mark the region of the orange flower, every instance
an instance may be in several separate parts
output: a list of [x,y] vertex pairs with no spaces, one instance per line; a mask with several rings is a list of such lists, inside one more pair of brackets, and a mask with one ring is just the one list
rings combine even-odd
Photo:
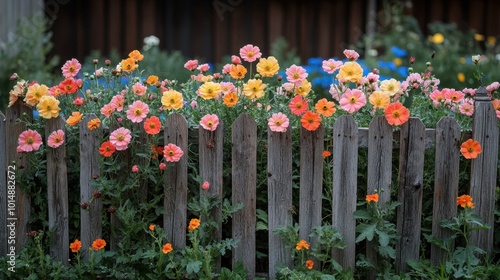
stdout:
[[130,52],[128,56],[136,61],[142,61],[144,57],[138,50],[132,50],[134,51]]
[[407,122],[409,118],[410,115],[410,111],[399,102],[394,102],[396,103],[392,103],[385,108],[385,116],[387,120],[390,125],[401,125]]
[[458,197],[457,198],[457,205],[459,205],[464,208],[474,208],[474,205],[472,201],[473,200],[471,196],[467,195],[463,195]]
[[116,148],[112,145],[110,141],[103,142],[99,149],[99,153],[105,157],[109,157],[115,152]]
[[106,245],[106,241],[104,239],[100,238],[99,238],[94,241],[93,240],[92,247],[95,251],[99,250],[104,249]]
[[310,131],[314,131],[315,130],[319,127],[321,123],[321,119],[318,114],[315,113],[311,111],[307,111],[302,117],[301,120],[302,126],[306,129]]
[[314,262],[311,260],[306,260],[306,264],[305,262],[306,267],[310,270],[314,267]]
[[101,122],[99,118],[93,118],[95,119],[91,119],[87,124],[87,126],[89,130],[93,130],[99,127]]
[[81,120],[83,116],[80,112],[73,112],[71,116],[66,120],[66,123],[71,126],[73,126],[79,123]]
[[135,59],[131,58],[126,58],[128,59],[123,59],[121,62],[121,70],[127,72],[131,72],[137,68],[136,61]]
[[229,73],[232,78],[237,79],[243,79],[247,72],[247,70],[244,66],[240,64],[236,65],[232,64],[231,67],[230,73]]
[[157,116],[153,116],[151,117],[146,119],[143,125],[145,130],[147,134],[154,135],[158,134],[159,133],[161,128],[161,124],[160,120]]
[[173,248],[171,243],[166,243],[165,245],[164,243],[162,250],[164,254],[168,254],[169,252],[173,251]]
[[160,156],[164,154],[163,153],[164,147],[162,146],[152,145],[152,149],[153,153],[152,155],[152,159],[157,159],[159,155]]
[[368,203],[372,201],[376,203],[379,201],[379,196],[376,192],[375,194],[367,195],[366,196],[366,200]]
[[149,84],[151,86],[157,85],[155,84],[157,83],[159,79],[158,76],[154,75],[151,75],[147,78],[146,83]]
[[475,159],[482,151],[482,149],[480,143],[472,139],[468,139],[468,140],[463,143],[462,143],[460,151],[465,158],[468,159]]
[[325,150],[324,152],[323,150],[322,157],[325,158],[331,156],[331,152],[327,150]]
[[296,245],[296,250],[300,251],[300,250],[304,249],[309,250],[310,246],[306,241],[302,239],[302,240],[299,241]]
[[336,110],[335,105],[335,103],[331,101],[327,101],[327,99],[325,98],[319,99],[315,106],[316,111],[321,115],[324,115],[325,117],[329,117],[333,115],[334,114]]
[[149,230],[152,231],[154,231],[156,226],[155,224],[150,224],[149,226]]
[[232,92],[225,94],[223,99],[223,103],[228,107],[233,107],[238,101],[238,97],[236,93],[235,92]]
[[81,241],[77,240],[79,239],[74,239],[76,240],[72,243],[70,243],[70,246],[69,246],[72,252],[75,253],[79,251],[81,249],[82,245]]
[[195,218],[193,218],[192,220],[191,218],[188,229],[191,231],[197,229],[200,225],[200,220]]

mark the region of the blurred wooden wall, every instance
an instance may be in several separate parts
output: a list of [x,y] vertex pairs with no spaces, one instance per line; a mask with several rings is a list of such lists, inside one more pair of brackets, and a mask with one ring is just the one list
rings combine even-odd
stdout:
[[0,50],[3,45],[13,38],[18,24],[28,25],[31,24],[38,24],[37,20],[41,17],[44,18],[44,0],[23,0],[19,1],[11,0],[0,0]]
[[[268,55],[271,44],[277,37],[284,36],[292,47],[296,48],[303,62],[310,57],[321,57],[326,58],[341,55],[344,49],[361,38],[366,32],[369,0],[332,1],[324,0],[290,0],[286,1],[268,0],[192,0],[172,1],[150,0],[44,0],[48,3],[60,3],[57,10],[53,9],[49,18],[54,19],[53,30],[54,53],[64,60],[75,57],[81,60],[93,50],[99,50],[103,53],[108,53],[111,49],[115,49],[124,56],[130,51],[142,47],[144,37],[154,35],[160,38],[160,47],[166,51],[179,50],[189,58],[200,57],[212,62],[220,62],[225,55],[237,54],[240,47],[249,43],[259,46],[264,55]],[[412,7],[405,12],[416,17],[422,30],[427,32],[427,24],[435,21],[454,22],[464,28],[469,27],[486,36],[498,36],[500,32],[500,2],[495,0],[421,0],[412,2]],[[381,20],[388,15],[382,9],[383,0],[373,0],[376,4],[376,22]]]

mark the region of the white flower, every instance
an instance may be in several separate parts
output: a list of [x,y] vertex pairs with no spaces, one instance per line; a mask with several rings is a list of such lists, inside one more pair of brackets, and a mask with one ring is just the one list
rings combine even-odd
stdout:
[[481,58],[481,55],[473,55],[472,57],[472,61],[474,64],[478,64]]
[[144,43],[143,49],[147,51],[148,50],[153,47],[158,46],[160,42],[159,38],[153,35],[147,37],[145,37],[143,41]]

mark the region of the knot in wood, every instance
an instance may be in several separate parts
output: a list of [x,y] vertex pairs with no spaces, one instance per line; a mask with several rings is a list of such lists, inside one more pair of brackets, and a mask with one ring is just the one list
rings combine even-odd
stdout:
[[215,141],[212,139],[211,139],[207,141],[206,146],[211,149],[215,147]]
[[420,183],[417,183],[413,185],[413,187],[415,190],[416,191],[420,189],[421,185]]

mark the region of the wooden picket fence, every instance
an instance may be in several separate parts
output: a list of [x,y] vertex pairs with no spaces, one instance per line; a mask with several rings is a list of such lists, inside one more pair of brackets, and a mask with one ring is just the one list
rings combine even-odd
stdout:
[[[358,148],[368,148],[368,193],[379,192],[381,204],[390,201],[393,152],[399,150],[398,199],[401,203],[397,212],[397,227],[400,238],[396,246],[397,256],[395,264],[398,271],[407,271],[407,260],[418,259],[420,254],[424,158],[425,149],[435,147],[435,177],[432,234],[440,239],[450,235],[438,225],[441,220],[456,216],[457,210],[460,146],[464,136],[480,142],[483,151],[472,163],[470,173],[470,193],[475,203],[475,212],[489,225],[494,225],[495,191],[497,179],[499,132],[495,111],[483,87],[476,96],[473,132],[462,132],[456,121],[450,117],[441,118],[435,129],[426,129],[419,118],[412,118],[396,132],[383,117],[375,117],[368,128],[359,128],[351,116],[340,116],[333,126],[333,167],[332,225],[341,232],[347,248],[333,250],[333,258],[346,268],[355,268],[355,220],[353,215],[358,197],[357,184]],[[300,195],[299,216],[300,236],[313,244],[318,241],[308,237],[313,227],[322,224],[322,203],[324,127],[320,126],[315,132],[300,129],[300,140],[292,139],[292,127],[284,133],[267,131],[268,184],[269,276],[275,276],[277,263],[292,266],[291,250],[273,232],[276,228],[292,225],[292,159],[292,141],[300,141]],[[232,217],[232,237],[241,241],[232,253],[233,262],[241,260],[249,272],[249,279],[254,278],[256,263],[256,195],[257,123],[248,115],[240,115],[231,126],[232,172],[232,203],[243,203],[244,207]],[[49,227],[55,230],[50,252],[56,259],[67,262],[69,256],[68,215],[68,192],[66,156],[65,147],[47,148],[48,214]],[[175,249],[186,246],[188,161],[184,155],[165,176],[165,189],[163,225]],[[200,177],[211,183],[207,194],[222,196],[223,164],[223,148],[224,127],[221,123],[214,132],[198,129]],[[25,124],[17,121],[23,114],[31,115],[31,110],[18,102],[0,117],[0,134],[4,140],[0,144],[0,170],[6,170],[12,164],[18,169],[27,166],[26,155],[16,152],[17,137],[25,128]],[[80,124],[80,201],[89,201],[93,192],[90,181],[99,174],[98,162],[100,141],[96,130],[90,131],[85,124],[94,116],[86,116]],[[26,242],[30,212],[30,200],[17,183],[15,191],[16,251]],[[81,213],[80,237],[84,248],[102,233],[101,218],[102,206],[98,201]],[[188,145],[188,125],[183,115],[173,114],[168,117],[164,131],[164,143],[174,143],[186,152]],[[7,210],[7,172],[0,172],[0,221],[0,255],[6,255],[9,232],[5,225],[11,214]],[[472,244],[492,253],[494,232],[493,228],[475,233],[471,240]],[[64,128],[64,121],[60,118],[45,121],[47,132]],[[431,247],[431,259],[436,265],[445,255],[438,247]],[[399,143],[399,149],[394,149],[393,143]],[[222,238],[220,230],[216,238]]]

